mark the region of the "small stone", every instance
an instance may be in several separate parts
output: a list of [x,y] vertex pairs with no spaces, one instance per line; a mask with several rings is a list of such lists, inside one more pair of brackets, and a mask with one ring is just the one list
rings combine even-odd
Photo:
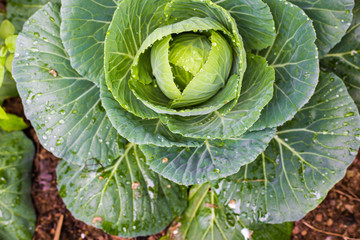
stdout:
[[300,230],[296,225],[293,230],[293,234],[296,235],[300,233]]
[[345,206],[344,206],[349,212],[353,214],[354,212],[354,207],[356,206],[349,204],[345,204]]
[[317,214],[315,217],[315,220],[318,222],[322,222],[323,220],[323,216],[321,214]]
[[306,236],[307,234],[307,230],[303,230],[301,233],[302,236]]
[[326,224],[327,224],[328,227],[331,227],[333,224],[333,220],[332,219],[328,219]]

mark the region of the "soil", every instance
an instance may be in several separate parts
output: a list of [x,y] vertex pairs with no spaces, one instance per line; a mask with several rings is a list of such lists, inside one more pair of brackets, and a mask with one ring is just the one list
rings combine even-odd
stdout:
[[[66,207],[58,193],[56,182],[56,169],[59,159],[55,157],[41,146],[33,128],[30,128],[24,131],[34,142],[36,149],[36,154],[34,158],[32,193],[33,201],[37,214],[37,223],[33,239],[36,240],[52,240],[55,236],[57,228],[61,229],[60,239],[67,240],[80,240],[84,239],[95,240],[122,240],[126,239],[109,235],[99,229],[89,226],[82,222],[75,219]],[[345,178],[334,187],[328,194],[325,200],[314,210],[307,214],[304,218],[299,221],[295,222],[292,236],[292,240],[360,240],[360,155],[358,155],[355,161],[348,169]],[[13,98],[5,101],[4,106],[7,112],[15,114],[24,117],[21,101],[19,98]],[[135,240],[156,240],[161,238],[166,233],[164,232],[152,236],[146,237],[132,238]]]
[[8,1],[4,0],[0,0],[0,13],[3,12],[5,12],[6,8],[6,2]]

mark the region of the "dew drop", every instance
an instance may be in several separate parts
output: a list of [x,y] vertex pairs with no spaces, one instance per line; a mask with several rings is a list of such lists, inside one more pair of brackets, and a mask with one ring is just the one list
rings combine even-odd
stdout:
[[354,116],[355,113],[353,112],[349,112],[345,114],[344,117],[349,117]]
[[358,52],[356,50],[352,50],[350,53],[351,56],[355,56]]

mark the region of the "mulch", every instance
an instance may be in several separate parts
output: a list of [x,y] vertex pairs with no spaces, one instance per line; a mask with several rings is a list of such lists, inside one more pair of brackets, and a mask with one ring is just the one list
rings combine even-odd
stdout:
[[[107,234],[101,230],[85,224],[85,223],[75,219],[67,208],[59,195],[56,182],[56,169],[59,159],[55,157],[41,146],[33,128],[30,128],[24,131],[34,142],[36,149],[36,154],[34,159],[32,193],[33,202],[37,213],[37,219],[35,232],[33,238],[35,240],[50,240],[54,239],[57,228],[61,229],[60,239],[67,240],[80,240],[84,239],[95,240],[124,240],[125,238],[116,237]],[[292,240],[360,240],[360,161],[359,154],[355,161],[348,169],[345,178],[334,187],[328,194],[325,200],[314,210],[309,213],[301,220],[295,223],[292,236]],[[5,101],[4,106],[7,112],[15,114],[24,117],[23,109],[20,98],[13,98]],[[154,236],[133,238],[133,240],[157,240],[164,236],[165,231]]]

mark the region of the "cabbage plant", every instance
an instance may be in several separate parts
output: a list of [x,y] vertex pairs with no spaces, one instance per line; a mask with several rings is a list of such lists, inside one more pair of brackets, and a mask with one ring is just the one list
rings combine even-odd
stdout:
[[[176,218],[170,237],[180,239],[287,239],[291,233],[291,224],[287,223],[301,218],[321,202],[331,187],[344,176],[345,171],[356,155],[360,138],[360,123],[359,112],[344,83],[334,72],[327,60],[336,65],[335,61],[353,71],[358,71],[358,1],[348,0],[223,0],[219,1],[201,0],[64,0],[47,4],[27,21],[18,37],[13,66],[13,75],[24,104],[26,115],[34,126],[42,145],[62,160],[58,167],[58,183],[61,196],[75,217],[115,235],[128,237],[149,235],[161,231]],[[343,57],[349,52],[329,52],[352,30],[355,34],[351,60]],[[324,66],[320,69],[319,59],[324,59]]]

